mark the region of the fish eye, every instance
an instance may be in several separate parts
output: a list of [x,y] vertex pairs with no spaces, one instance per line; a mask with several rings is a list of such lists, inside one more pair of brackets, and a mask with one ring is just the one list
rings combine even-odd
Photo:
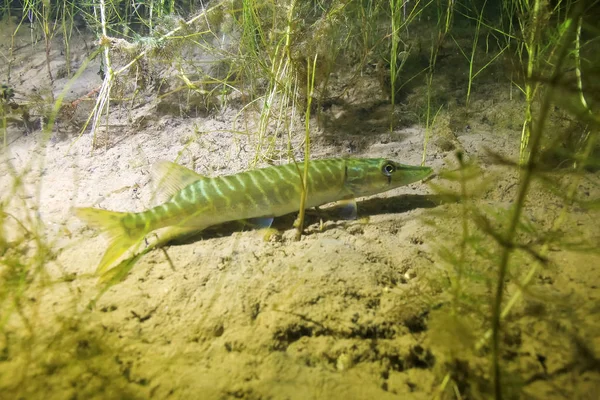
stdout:
[[395,165],[394,165],[390,163],[386,163],[382,168],[382,173],[383,171],[384,175],[389,176],[393,173],[394,173],[396,169]]

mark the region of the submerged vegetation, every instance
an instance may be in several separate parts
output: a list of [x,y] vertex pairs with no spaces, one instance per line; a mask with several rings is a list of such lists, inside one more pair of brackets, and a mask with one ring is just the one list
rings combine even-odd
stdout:
[[[452,165],[438,172],[438,179],[430,184],[443,203],[424,218],[436,234],[437,250],[445,278],[432,278],[430,283],[443,293],[427,312],[432,345],[438,356],[433,394],[439,398],[518,398],[524,386],[537,378],[551,380],[560,370],[527,381],[511,361],[521,356],[512,349],[523,340],[520,322],[550,324],[552,309],[571,325],[555,329],[556,337],[545,342],[549,347],[569,342],[573,350],[572,370],[599,372],[600,354],[591,341],[589,323],[568,312],[581,298],[553,299],[534,285],[537,278],[558,266],[549,252],[562,250],[598,254],[598,237],[581,232],[568,218],[573,209],[596,212],[600,203],[581,188],[598,188],[600,115],[600,38],[598,1],[488,0],[466,1],[451,0],[271,1],[266,0],[164,1],[93,0],[88,2],[28,0],[2,2],[0,13],[11,41],[5,50],[0,107],[3,188],[0,197],[0,369],[19,353],[28,354],[21,370],[0,383],[1,391],[36,397],[19,386],[33,378],[26,369],[43,352],[58,353],[62,344],[77,348],[73,357],[82,360],[94,359],[95,387],[86,389],[96,396],[129,397],[130,370],[117,361],[121,380],[114,384],[114,392],[100,394],[101,382],[115,378],[99,365],[110,359],[110,346],[99,333],[82,335],[89,314],[55,315],[59,331],[43,334],[36,331],[36,319],[48,308],[46,292],[76,278],[64,272],[57,259],[55,241],[38,215],[44,157],[41,151],[31,157],[26,168],[17,171],[10,159],[9,127],[42,132],[43,145],[54,139],[75,142],[83,135],[93,135],[91,153],[115,146],[119,135],[115,108],[126,112],[150,102],[154,114],[189,118],[212,115],[234,108],[238,116],[230,132],[253,136],[253,157],[247,167],[310,158],[315,131],[335,146],[334,137],[344,135],[367,137],[373,132],[393,131],[416,125],[424,127],[423,161],[432,146],[455,153]],[[31,94],[22,92],[14,75],[17,48],[14,38],[30,30],[32,44],[43,41],[48,87]],[[498,128],[520,131],[518,156],[496,148],[485,149],[493,167],[484,170],[475,154],[462,148],[457,136],[491,123]],[[84,97],[65,100],[66,87],[76,80],[85,68],[99,59],[101,83]],[[498,175],[514,175],[516,183],[494,202],[488,199]],[[75,62],[71,44],[75,33],[89,39],[87,59]],[[538,200],[557,206],[543,221],[530,206]],[[65,358],[51,356],[42,363],[50,374],[69,364]],[[57,73],[51,56],[53,46],[60,46],[64,68]],[[80,294],[84,284],[72,293],[75,303],[94,296]],[[298,164],[306,188],[308,164]],[[128,123],[141,127],[145,122],[128,118]],[[305,227],[303,209],[297,234]],[[58,237],[69,237],[70,231],[60,231]],[[70,330],[75,344],[63,333]]]

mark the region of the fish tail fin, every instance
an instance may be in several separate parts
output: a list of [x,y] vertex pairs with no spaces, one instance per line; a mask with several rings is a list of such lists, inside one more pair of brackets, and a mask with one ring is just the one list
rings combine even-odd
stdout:
[[96,274],[102,275],[107,268],[120,258],[127,250],[138,243],[144,236],[145,233],[142,229],[135,232],[128,231],[122,222],[124,217],[129,213],[105,210],[93,208],[76,208],[75,213],[77,217],[84,221],[92,227],[97,228],[110,237],[111,241],[96,270]]

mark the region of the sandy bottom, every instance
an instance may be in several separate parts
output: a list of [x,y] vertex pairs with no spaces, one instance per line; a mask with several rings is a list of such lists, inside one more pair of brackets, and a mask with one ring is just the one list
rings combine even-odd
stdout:
[[[149,207],[152,194],[149,170],[155,160],[175,160],[205,175],[234,173],[250,167],[258,145],[255,136],[230,132],[239,120],[239,108],[232,107],[209,116],[188,118],[156,114],[156,103],[129,110],[116,104],[109,142],[92,151],[92,135],[85,134],[77,140],[68,132],[45,141],[39,132],[28,132],[17,124],[11,124],[0,181],[1,193],[11,193],[10,163],[18,172],[31,165],[23,191],[13,199],[1,198],[11,206],[36,208],[57,259],[44,266],[46,273],[31,286],[2,328],[0,349],[0,398],[97,398],[310,399],[429,399],[439,393],[462,393],[465,398],[486,398],[490,392],[489,344],[486,340],[499,247],[472,224],[461,290],[452,289],[457,271],[449,261],[460,254],[463,205],[439,194],[431,185],[414,184],[359,202],[359,220],[343,221],[331,216],[310,216],[303,240],[294,242],[293,215],[276,220],[277,234],[226,227],[187,242],[146,254],[125,280],[102,295],[91,310],[87,307],[99,292],[93,272],[108,242],[73,217],[72,206],[94,206],[121,211],[139,211]],[[556,235],[573,246],[549,245],[541,267],[529,256],[518,251],[512,259],[506,298],[518,293],[517,283],[533,270],[533,277],[504,324],[502,360],[507,387],[514,387],[514,395],[542,399],[595,399],[600,390],[600,258],[592,247],[600,242],[599,212],[572,205],[562,214],[563,202],[539,182],[534,183],[524,215],[528,224],[521,235],[522,242],[541,252],[544,242],[535,242],[561,218]],[[494,165],[485,148],[514,158],[518,153],[519,132],[489,128],[456,133],[454,146],[479,163],[482,174],[471,189],[478,192],[469,205],[488,216],[508,211],[518,188],[517,173]],[[420,164],[424,129],[413,128],[359,136],[339,135],[332,141],[323,131],[315,132],[314,158],[351,155],[357,157],[387,157],[408,164]],[[21,68],[12,72],[20,93],[42,88],[45,77],[44,53],[26,47],[21,56]],[[436,169],[456,167],[454,152],[434,141],[429,144],[426,164]],[[69,91],[74,100],[100,84],[93,62]],[[587,200],[598,199],[600,176],[590,173],[580,179],[578,190]],[[565,188],[572,178],[557,174],[551,177]],[[433,184],[456,188],[453,184],[434,179]],[[276,145],[284,149],[287,138],[279,138]],[[500,217],[491,225],[504,228]]]

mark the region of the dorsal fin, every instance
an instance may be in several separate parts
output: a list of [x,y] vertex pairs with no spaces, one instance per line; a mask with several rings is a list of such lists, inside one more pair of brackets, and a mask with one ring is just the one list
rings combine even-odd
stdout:
[[153,199],[159,202],[163,202],[168,200],[179,191],[193,183],[205,178],[205,177],[197,173],[192,170],[172,162],[166,161],[159,161],[152,165],[151,174],[154,186],[155,192]]

